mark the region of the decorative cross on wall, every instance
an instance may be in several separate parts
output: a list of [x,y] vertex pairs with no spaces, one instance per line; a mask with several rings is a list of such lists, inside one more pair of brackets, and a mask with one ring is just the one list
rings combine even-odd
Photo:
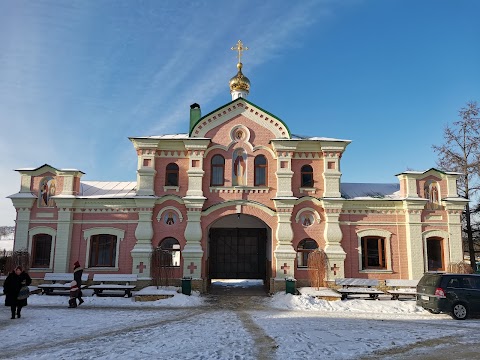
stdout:
[[288,274],[287,273],[290,268],[290,267],[287,263],[283,263],[285,264],[281,266],[281,269],[284,270],[284,274]]
[[332,269],[334,273],[334,275],[336,275],[336,271],[340,270],[341,269],[337,267],[335,263],[333,267],[331,267],[331,271]]
[[191,262],[191,264],[186,268],[190,270],[190,274],[193,274],[194,272],[195,269],[196,271],[197,267],[194,263],[195,262]]
[[143,262],[140,262],[139,265],[136,266],[137,269],[139,269],[139,273],[143,273],[143,271],[146,267]]

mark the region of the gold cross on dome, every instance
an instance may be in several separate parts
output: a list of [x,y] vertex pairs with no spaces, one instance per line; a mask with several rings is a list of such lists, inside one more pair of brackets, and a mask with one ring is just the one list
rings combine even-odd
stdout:
[[249,48],[243,45],[242,41],[240,40],[239,39],[236,45],[237,46],[232,47],[231,50],[236,51],[238,51],[238,62],[241,63],[241,60],[242,52],[248,50]]

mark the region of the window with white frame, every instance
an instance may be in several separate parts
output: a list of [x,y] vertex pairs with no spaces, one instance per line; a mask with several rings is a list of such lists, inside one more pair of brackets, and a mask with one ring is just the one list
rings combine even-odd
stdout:
[[359,271],[363,271],[367,272],[372,271],[392,271],[391,256],[391,239],[392,233],[386,230],[380,229],[364,229],[357,232],[358,241]]
[[50,266],[51,253],[52,241],[52,235],[41,233],[43,234],[37,234],[32,237],[32,268],[49,268]]
[[97,235],[92,235],[90,244],[89,267],[115,267],[116,262],[116,258],[117,236],[109,234],[99,234]]
[[124,240],[125,232],[123,229],[114,227],[104,227],[94,227],[83,230],[83,237],[87,244],[86,248],[87,248],[85,261],[86,267],[95,267],[100,268],[104,267],[109,269],[113,268],[117,271],[119,263],[120,243]]

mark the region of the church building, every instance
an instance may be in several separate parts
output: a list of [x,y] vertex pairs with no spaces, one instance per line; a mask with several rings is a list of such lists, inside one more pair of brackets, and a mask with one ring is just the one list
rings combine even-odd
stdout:
[[384,279],[419,279],[425,271],[446,269],[449,263],[463,260],[460,217],[467,200],[457,195],[457,173],[440,171],[433,168],[425,171],[405,171],[397,175],[397,184],[341,183],[341,163],[350,141],[324,137],[301,137],[293,135],[286,122],[249,100],[250,81],[242,72],[241,55],[245,48],[240,40],[233,49],[238,51],[237,73],[230,81],[231,101],[203,115],[198,104],[191,105],[188,133],[129,138],[137,155],[136,182],[102,182],[83,179],[84,172],[74,169],[58,169],[49,165],[15,170],[21,175],[20,192],[9,196],[17,212],[14,250],[28,249],[32,261],[30,276],[41,280],[46,272],[72,272],[74,262],[78,260],[90,274],[135,274],[147,285],[152,275],[152,254],[157,247],[170,252],[172,278],[192,277],[192,288],[206,292],[212,279],[263,279],[269,292],[285,289],[285,278],[295,278],[298,286],[308,285],[307,256],[315,249],[324,250],[328,261],[326,280],[346,277]]

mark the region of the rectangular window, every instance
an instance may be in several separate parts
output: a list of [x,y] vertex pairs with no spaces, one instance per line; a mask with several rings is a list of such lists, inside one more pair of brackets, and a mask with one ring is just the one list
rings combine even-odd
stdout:
[[255,186],[266,186],[266,168],[264,167],[259,167],[255,169]]
[[33,237],[33,246],[32,253],[33,257],[32,262],[32,267],[45,268],[50,268],[50,263],[51,247],[52,239],[51,235],[45,234],[38,234]]
[[385,254],[385,239],[377,237],[363,237],[362,240],[361,250],[362,252],[362,269],[386,269]]
[[115,267],[116,251],[116,243],[117,239],[116,236],[108,234],[102,234],[98,235],[91,236],[90,254],[89,267]]
[[168,170],[167,169],[166,180],[166,186],[178,186],[178,172],[168,172]]
[[224,171],[223,166],[213,167],[212,174],[211,185],[214,186],[223,186],[224,184]]

